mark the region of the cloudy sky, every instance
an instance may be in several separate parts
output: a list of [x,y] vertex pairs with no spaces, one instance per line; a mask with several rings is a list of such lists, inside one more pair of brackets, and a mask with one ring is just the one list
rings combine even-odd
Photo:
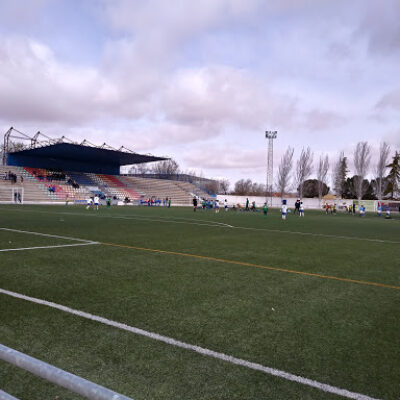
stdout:
[[333,158],[343,149],[350,158],[356,142],[367,139],[375,150],[384,139],[394,148],[400,149],[400,0],[204,0],[200,1],[176,0],[0,0],[0,128],[3,133],[11,126],[27,133],[42,132],[55,137],[64,135],[76,140],[88,139],[99,144],[106,142],[114,146],[124,145],[136,151],[170,156],[176,159],[184,170],[202,171],[207,177],[227,177],[232,181],[248,177],[262,183],[265,179],[266,149],[265,130],[279,130],[275,144],[275,166],[288,145],[295,146],[295,158],[304,146],[311,146],[317,159],[324,152]]

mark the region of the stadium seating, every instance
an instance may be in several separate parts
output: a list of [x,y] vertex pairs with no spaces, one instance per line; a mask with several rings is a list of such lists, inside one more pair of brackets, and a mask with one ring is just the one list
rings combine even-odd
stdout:
[[[126,198],[139,203],[150,198],[161,200],[167,198],[171,198],[174,205],[190,205],[194,195],[204,198],[209,198],[208,194],[192,183],[179,181],[128,176],[122,176],[76,172],[69,172],[59,173],[62,179],[57,178],[57,173],[43,169],[26,167],[0,166],[0,201],[7,202],[12,201],[12,187],[24,189],[24,202],[36,202],[40,203],[51,202],[64,202],[68,194],[69,201],[83,201],[95,194],[102,194],[116,198],[122,201]],[[10,171],[17,176],[17,182],[13,183],[8,180],[4,180],[4,174]],[[75,188],[67,182],[70,180],[76,183],[80,186]],[[49,186],[54,186],[54,192],[49,191]],[[21,175],[24,179],[21,184]],[[52,180],[52,175],[56,177]]]

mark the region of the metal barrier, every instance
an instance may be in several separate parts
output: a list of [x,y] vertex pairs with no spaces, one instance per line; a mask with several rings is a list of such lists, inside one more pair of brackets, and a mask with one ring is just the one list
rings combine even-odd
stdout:
[[[0,344],[0,359],[5,361],[53,383],[69,390],[91,400],[134,400],[72,374],[39,360]],[[0,390],[0,400],[19,400],[14,397]]]
[[0,388],[0,400],[20,400],[16,398],[3,391]]

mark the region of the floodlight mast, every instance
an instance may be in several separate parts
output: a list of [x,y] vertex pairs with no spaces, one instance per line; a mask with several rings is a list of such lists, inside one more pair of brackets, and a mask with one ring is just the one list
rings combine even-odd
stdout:
[[[265,136],[268,140],[268,146],[267,163],[266,186],[265,202],[271,206],[272,206],[273,188],[273,141],[277,136],[277,131],[266,131]],[[269,197],[269,202],[268,200]]]

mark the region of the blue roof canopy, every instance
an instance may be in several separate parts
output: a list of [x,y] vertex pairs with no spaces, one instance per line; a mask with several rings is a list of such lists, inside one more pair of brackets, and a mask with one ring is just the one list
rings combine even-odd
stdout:
[[128,165],[166,160],[166,158],[140,154],[132,152],[128,152],[68,143],[59,143],[41,147],[14,152],[8,154],[8,164],[13,165],[52,169],[59,169],[67,171],[75,171],[101,173],[119,174],[120,165]]

